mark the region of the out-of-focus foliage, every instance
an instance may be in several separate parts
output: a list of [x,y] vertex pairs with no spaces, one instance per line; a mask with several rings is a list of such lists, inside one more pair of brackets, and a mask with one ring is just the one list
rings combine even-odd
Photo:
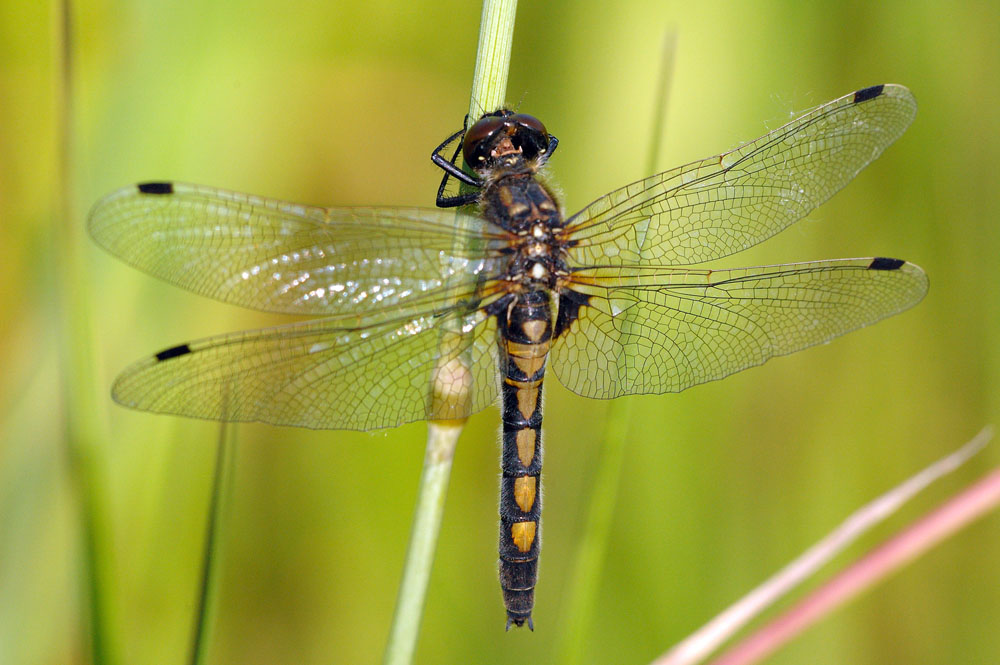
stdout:
[[[880,160],[810,218],[730,264],[884,255],[912,259],[930,274],[931,294],[916,309],[830,344],[676,395],[634,398],[634,420],[594,630],[585,636],[589,663],[645,663],[824,533],[851,509],[960,443],[1000,414],[1000,208],[995,166],[1000,162],[998,4],[601,1],[522,2],[507,98],[513,106],[540,117],[562,142],[550,168],[571,211],[616,186],[646,175],[659,49],[665,28],[678,32],[678,48],[662,154],[663,168],[725,150],[781,124],[792,114],[869,84],[894,81],[911,87],[920,105],[915,125]],[[85,663],[79,507],[70,475],[60,373],[55,235],[81,228],[89,205],[114,187],[145,179],[179,179],[312,203],[432,205],[438,177],[428,152],[460,124],[467,104],[479,20],[477,3],[450,1],[281,3],[159,0],[75,3],[72,218],[58,215],[56,30],[46,3],[5,2],[0,7],[0,446],[0,663]],[[213,663],[363,663],[379,659],[391,617],[421,462],[425,428],[420,424],[369,435],[242,426],[220,557],[219,603],[210,628],[209,658]],[[86,259],[79,280],[98,376],[68,389],[91,395],[104,432],[92,472],[104,542],[111,647],[129,665],[182,662],[187,652],[217,425],[125,411],[106,396],[113,376],[131,360],[184,340],[279,320],[197,298],[135,272],[92,246],[77,232]],[[497,446],[495,409],[472,418],[458,450],[417,660],[424,663],[550,662],[607,406],[569,394],[554,379],[547,383],[545,534],[534,631],[505,632],[495,568]],[[994,618],[1000,614],[1000,522],[995,515],[972,527],[775,656],[775,663],[990,663],[1000,650]],[[927,509],[962,482],[952,477],[921,499],[894,523]],[[1000,458],[993,449],[959,474],[968,481]]]

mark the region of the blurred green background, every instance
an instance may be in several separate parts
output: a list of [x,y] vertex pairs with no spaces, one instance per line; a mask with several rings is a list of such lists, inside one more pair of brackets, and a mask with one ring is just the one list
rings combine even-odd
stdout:
[[[997,3],[576,1],[521,3],[507,100],[542,119],[562,141],[550,169],[570,212],[612,188],[646,175],[661,36],[671,26],[679,39],[659,169],[714,154],[777,127],[795,113],[864,86],[886,81],[909,85],[921,106],[912,128],[850,186],[806,220],[731,264],[885,255],[912,259],[930,274],[931,293],[916,309],[824,346],[676,395],[631,398],[633,418],[594,628],[578,636],[591,663],[646,663],[828,531],[853,509],[968,439],[1000,413],[1000,244],[997,166],[1000,162],[1000,7]],[[60,112],[57,16],[48,4],[7,0],[0,5],[0,410],[0,664],[85,663],[88,659],[80,596],[85,574],[81,514],[93,520],[113,663],[182,663],[187,654],[218,425],[122,410],[108,396],[111,379],[129,362],[174,343],[279,320],[201,299],[138,273],[94,247],[82,231],[88,206],[113,188],[145,179],[178,179],[310,203],[432,205],[439,175],[428,159],[430,149],[458,126],[467,107],[480,10],[477,2],[450,0],[394,2],[156,1],[74,3],[71,215],[60,215],[57,125]],[[215,663],[371,663],[381,658],[399,581],[423,453],[424,424],[367,434],[241,426],[232,487],[221,535],[217,609],[210,626],[208,658]],[[607,404],[576,397],[551,380],[547,384],[544,546],[534,631],[505,632],[496,574],[497,414],[494,408],[472,418],[458,449],[417,657],[420,663],[552,663],[569,592],[568,575],[600,455]],[[1000,654],[1000,516],[983,519],[775,655],[773,663],[987,663]],[[850,551],[856,556],[1000,461],[995,445]],[[67,440],[80,442],[92,506],[82,512]],[[82,348],[93,357],[94,375],[65,373]],[[77,251],[78,266],[57,251],[60,242]],[[86,413],[81,421],[66,409],[66,395]],[[82,315],[67,319],[66,301]]]

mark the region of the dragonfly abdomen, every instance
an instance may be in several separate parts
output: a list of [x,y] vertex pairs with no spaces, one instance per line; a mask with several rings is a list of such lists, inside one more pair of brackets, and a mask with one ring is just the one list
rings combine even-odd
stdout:
[[540,542],[540,479],[542,458],[541,435],[542,416],[541,396],[544,373],[552,333],[550,297],[546,290],[538,290],[516,295],[513,304],[507,309],[501,335],[502,405],[502,472],[500,507],[499,570],[507,617],[507,626],[528,624],[532,628],[531,612],[533,607]]

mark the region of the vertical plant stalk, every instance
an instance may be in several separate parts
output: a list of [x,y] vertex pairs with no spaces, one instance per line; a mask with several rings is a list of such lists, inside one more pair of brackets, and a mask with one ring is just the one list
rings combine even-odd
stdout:
[[[632,416],[632,402],[627,399],[617,399],[610,402],[597,465],[581,539],[575,555],[568,586],[569,594],[563,603],[565,607],[556,653],[558,662],[567,665],[582,664],[587,644],[584,636],[593,635],[592,628],[621,475],[626,441]],[[653,121],[646,174],[654,173],[658,167],[660,145],[663,139],[663,130],[674,63],[676,32],[667,29],[664,35],[664,43],[660,65],[660,73],[654,105]],[[632,324],[624,318],[621,329],[627,331]]]
[[67,0],[53,3],[57,72],[58,79],[55,98],[58,142],[57,219],[52,225],[52,247],[57,280],[57,342],[60,359],[62,411],[65,449],[71,486],[77,505],[80,533],[81,610],[90,662],[94,665],[107,665],[117,662],[109,605],[112,575],[108,564],[110,539],[104,510],[103,484],[97,469],[98,446],[107,439],[103,421],[95,415],[103,412],[94,399],[97,393],[88,307],[92,301],[87,285],[89,280],[83,269],[85,238],[75,208],[73,113],[73,31],[71,5]]
[[474,121],[485,112],[497,110],[502,106],[505,100],[513,33],[516,15],[517,0],[484,0],[479,39],[469,110],[469,118]]
[[[432,420],[428,424],[428,439],[409,544],[390,634],[383,661],[384,665],[408,665],[413,659],[441,522],[454,451],[465,420]],[[505,96],[517,0],[484,0],[469,114],[469,118],[477,118],[483,109],[494,110],[502,105]],[[442,358],[448,358],[449,376],[468,371],[461,356],[447,352],[455,344],[462,344],[457,331],[445,330],[442,335]],[[435,401],[462,399],[468,395],[455,394],[453,387],[434,385]]]
[[206,637],[211,620],[215,613],[218,590],[218,569],[220,534],[222,530],[222,518],[227,507],[226,500],[231,493],[234,470],[236,426],[226,422],[221,422],[219,431],[209,508],[207,516],[196,610],[194,620],[189,661],[190,665],[201,665],[208,662],[207,655]]
[[464,422],[433,421],[428,423],[428,441],[408,550],[388,644],[383,662],[387,665],[407,665],[413,661],[425,599],[444,507],[454,450]]

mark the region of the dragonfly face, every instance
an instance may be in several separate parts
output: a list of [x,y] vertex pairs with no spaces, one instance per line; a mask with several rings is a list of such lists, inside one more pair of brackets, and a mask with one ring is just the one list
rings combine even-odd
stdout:
[[[282,327],[229,334],[171,347],[127,368],[114,383],[113,398],[131,408],[227,421],[253,421],[318,428],[371,430],[418,420],[463,418],[500,400],[503,437],[501,496],[500,572],[509,624],[530,624],[539,543],[542,385],[548,367],[573,393],[592,398],[679,391],[828,340],[916,305],[926,292],[928,279],[919,267],[898,259],[872,257],[718,270],[695,265],[756,245],[803,217],[840,189],[900,135],[913,119],[916,104],[906,87],[888,85],[866,88],[829,102],[734,150],[654,175],[602,196],[567,218],[551,193],[536,177],[559,143],[537,119],[501,109],[441,143],[431,157],[446,172],[437,196],[439,207],[478,204],[478,215],[426,208],[318,208],[193,185],[161,182],[122,188],[97,203],[88,224],[97,243],[142,270],[200,294],[250,308],[318,317]],[[447,195],[449,179],[457,179],[474,191]],[[476,174],[467,174],[456,165],[460,149]],[[451,160],[441,153],[457,142]]]
[[462,143],[464,160],[476,171],[495,168],[502,163],[512,167],[517,156],[528,162],[536,159],[546,152],[549,142],[549,138],[544,126],[538,119],[526,114],[516,114],[510,111],[501,109],[497,112],[485,115],[467,131]]

